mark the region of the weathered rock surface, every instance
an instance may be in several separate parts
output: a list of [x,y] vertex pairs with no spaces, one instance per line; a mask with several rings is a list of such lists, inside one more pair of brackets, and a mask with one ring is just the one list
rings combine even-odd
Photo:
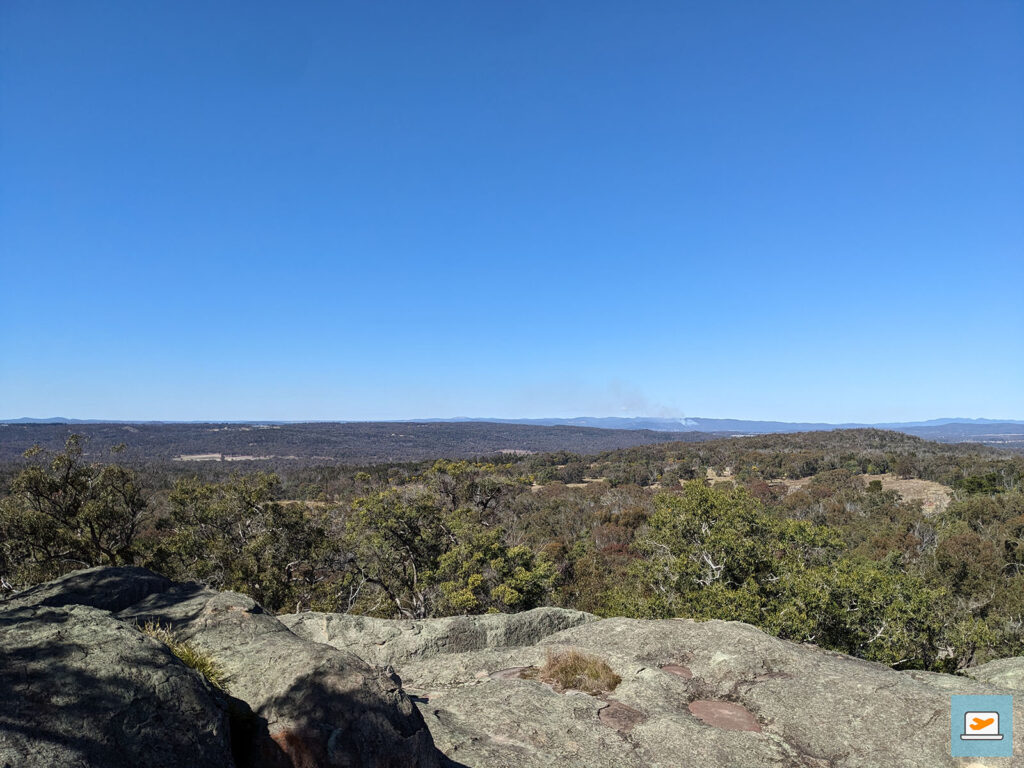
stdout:
[[190,585],[177,585],[165,592],[152,595],[116,615],[123,619],[136,622],[157,621],[211,656],[226,673],[225,687],[232,696],[243,701],[265,727],[271,743],[257,736],[254,748],[263,764],[273,764],[271,758],[278,750],[286,754],[295,766],[437,766],[440,759],[419,713],[390,672],[373,668],[353,653],[300,638],[248,597],[232,592],[219,592]]
[[381,666],[429,658],[437,655],[495,648],[531,645],[556,632],[596,620],[596,616],[584,612],[554,608],[538,608],[516,614],[497,614],[421,620],[396,621],[349,615],[311,612],[278,616],[279,620],[301,637],[338,648],[358,648],[360,656],[369,663]]
[[80,606],[59,607],[35,606],[0,611],[0,765],[4,768],[93,768],[177,767],[220,768],[233,765],[227,712],[224,704],[201,676],[178,662],[164,645],[96,608]]
[[[950,757],[949,694],[1012,693],[1024,659],[1004,660],[976,669],[979,679],[930,673],[903,672],[817,648],[778,640],[746,624],[716,621],[606,619],[586,622],[545,636],[530,646],[483,648],[425,656],[416,638],[433,634],[432,622],[376,622],[361,646],[358,632],[346,630],[320,636],[370,660],[386,655],[420,708],[437,744],[449,757],[474,768],[553,766],[692,766],[704,768],[854,768],[1024,765],[1024,727],[1014,730],[1015,758],[957,759]],[[623,680],[615,691],[600,698],[577,692],[558,693],[545,683],[520,677],[521,669],[542,664],[548,652],[572,648],[602,657]],[[303,622],[287,619],[299,633],[326,626],[322,617]],[[1014,720],[1024,724],[1024,702],[1018,701]],[[483,617],[497,624],[514,617]],[[397,651],[411,649],[404,660]]]
[[[0,768],[59,766],[78,768],[254,766],[272,768],[446,766],[538,768],[542,766],[753,768],[914,768],[1024,766],[1024,658],[998,660],[967,671],[967,676],[899,671],[809,646],[780,641],[744,623],[607,619],[560,609],[422,621],[391,621],[327,614],[303,614],[273,618],[247,597],[169,581],[142,569],[91,569],[42,585],[0,605]],[[1014,758],[950,758],[949,695],[1016,693]],[[523,671],[541,665],[549,653],[572,649],[599,656],[623,679],[614,691],[600,696],[557,690]],[[227,675],[225,696],[134,626],[152,619],[212,657]]]
[[[247,765],[271,768],[403,768],[410,766],[435,767],[442,761],[418,712],[391,672],[375,669],[353,654],[300,638],[246,596],[175,583],[139,568],[105,568],[76,572],[0,603],[0,629],[15,640],[0,639],[4,665],[0,693],[9,713],[0,722],[0,755],[14,768],[24,765],[85,767]],[[154,620],[208,655],[225,673],[226,696],[213,691],[201,678],[178,661],[161,644],[142,635],[135,625]],[[39,659],[21,678],[12,676],[26,661]],[[66,752],[54,753],[50,743],[71,743]],[[126,748],[125,756],[108,759],[107,750]],[[26,646],[23,654],[7,652],[15,641]],[[80,733],[99,745],[81,744]],[[144,649],[134,655],[121,648]],[[47,666],[48,656],[60,662]]]

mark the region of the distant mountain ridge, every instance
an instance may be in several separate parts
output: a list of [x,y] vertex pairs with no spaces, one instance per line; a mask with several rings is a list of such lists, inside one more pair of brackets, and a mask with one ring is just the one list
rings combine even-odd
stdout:
[[413,419],[419,423],[464,422],[482,422],[538,425],[543,426],[579,426],[612,429],[643,429],[657,431],[668,431],[733,432],[747,434],[765,434],[843,429],[868,428],[887,429],[902,431],[912,428],[942,427],[952,425],[966,425],[983,427],[1013,425],[1024,426],[1024,420],[973,418],[941,418],[924,421],[873,423],[792,422],[688,417],[671,418],[655,417],[594,417],[514,419],[456,417],[448,419]]
[[813,422],[794,422],[688,417],[669,418],[661,417],[574,417],[524,418],[518,419],[479,417],[424,418],[392,420],[203,420],[130,420],[80,419],[61,417],[38,418],[22,417],[13,419],[0,419],[0,424],[204,424],[208,423],[252,425],[259,424],[279,425],[309,423],[476,423],[518,424],[542,426],[570,426],[612,429],[667,431],[734,432],[761,434],[863,428],[891,429],[901,431],[907,428],[921,428],[954,425],[1000,426],[1005,425],[1024,425],[1024,420],[976,418],[940,418],[923,421],[872,423],[851,422],[841,423]]

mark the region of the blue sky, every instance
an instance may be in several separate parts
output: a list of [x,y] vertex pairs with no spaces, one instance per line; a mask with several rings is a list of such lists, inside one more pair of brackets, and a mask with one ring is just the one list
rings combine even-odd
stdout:
[[1024,4],[1009,1],[937,2],[393,2],[369,3],[8,2],[0,9],[0,415],[127,419],[359,419],[452,416],[674,415],[836,421],[882,421],[950,416],[1024,417]]

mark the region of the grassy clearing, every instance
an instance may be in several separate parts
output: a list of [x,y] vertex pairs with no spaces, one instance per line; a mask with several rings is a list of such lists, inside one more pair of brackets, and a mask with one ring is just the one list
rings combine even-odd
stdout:
[[548,650],[545,662],[536,673],[537,678],[549,683],[562,690],[572,689],[595,695],[613,691],[622,680],[616,675],[605,661],[599,658],[573,650],[554,652]]
[[187,666],[197,671],[212,685],[220,690],[224,690],[224,681],[225,673],[216,663],[211,656],[195,648],[191,643],[182,640],[170,629],[152,621],[148,621],[139,628],[142,633],[161,642],[178,658]]

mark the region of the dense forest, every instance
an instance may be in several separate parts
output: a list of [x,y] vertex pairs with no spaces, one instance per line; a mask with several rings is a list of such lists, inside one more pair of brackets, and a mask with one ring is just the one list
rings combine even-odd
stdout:
[[[880,430],[848,430],[647,445],[587,455],[569,452],[493,455],[477,459],[368,464],[129,461],[131,451],[104,445],[104,455],[76,434],[58,448],[36,448],[2,466],[0,509],[0,590],[7,594],[72,569],[99,564],[139,564],[171,576],[247,593],[275,612],[318,610],[413,618],[561,606],[607,615],[653,618],[681,616],[743,620],[789,640],[811,643],[903,668],[950,670],[1024,651],[1024,457],[974,445],[947,445]],[[907,489],[929,487],[941,503],[926,502]]]
[[38,445],[49,450],[60,450],[69,435],[76,432],[88,440],[83,446],[89,459],[104,460],[110,448],[124,444],[121,462],[148,463],[175,460],[198,464],[217,461],[258,463],[263,466],[283,464],[300,465],[341,463],[358,464],[468,457],[501,452],[545,452],[561,450],[590,453],[653,443],[708,440],[716,437],[712,433],[614,429],[571,426],[543,426],[481,422],[448,423],[388,422],[316,422],[279,424],[197,423],[118,423],[76,424],[0,423],[0,462],[17,461],[28,448]]

